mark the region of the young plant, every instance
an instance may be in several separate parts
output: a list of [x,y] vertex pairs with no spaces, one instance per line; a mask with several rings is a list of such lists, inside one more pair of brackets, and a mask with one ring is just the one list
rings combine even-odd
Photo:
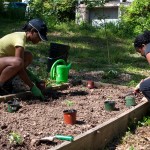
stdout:
[[66,124],[71,124],[72,125],[76,123],[76,115],[77,111],[75,109],[71,108],[73,106],[74,102],[70,100],[66,100],[65,103],[67,106],[69,108],[63,111],[64,121]]
[[107,101],[112,101],[113,98],[110,96],[108,96],[106,100]]
[[9,140],[11,144],[20,145],[23,143],[23,139],[22,138],[20,134],[19,136],[19,134],[15,132],[11,132],[9,135]]
[[74,102],[70,100],[66,100],[65,103],[67,106],[69,111],[72,111],[73,110],[72,107],[74,104]]
[[67,106],[70,107],[74,105],[74,102],[70,100],[67,100],[65,101]]
[[139,128],[141,126],[149,126],[150,124],[150,117],[149,116],[145,116],[145,118],[144,116],[142,121],[138,121],[138,124]]
[[133,145],[129,147],[129,150],[135,150]]
[[114,70],[109,70],[108,72],[104,73],[105,74],[101,77],[104,79],[113,79],[117,78],[119,74],[118,71]]

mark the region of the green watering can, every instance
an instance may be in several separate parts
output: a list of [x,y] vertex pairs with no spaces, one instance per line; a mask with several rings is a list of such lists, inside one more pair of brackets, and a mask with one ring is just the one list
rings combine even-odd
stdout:
[[68,82],[69,69],[71,68],[71,64],[67,64],[63,59],[58,59],[60,60],[55,61],[51,68],[50,73],[50,79],[52,80],[56,80],[56,84],[57,83],[59,84]]

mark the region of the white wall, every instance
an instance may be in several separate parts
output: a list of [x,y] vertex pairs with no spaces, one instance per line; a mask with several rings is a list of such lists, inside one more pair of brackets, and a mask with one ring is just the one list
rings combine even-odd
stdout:
[[22,0],[22,2],[28,3],[30,0]]
[[[104,19],[101,18],[105,18],[106,23],[107,22],[116,22],[118,21],[121,14],[120,7],[119,9],[120,3],[124,4],[124,6],[128,6],[131,4],[129,3],[135,0],[126,0],[126,2],[122,2],[125,0],[114,0],[107,3],[106,2],[105,8],[97,7],[96,7],[92,9],[88,9],[85,4],[81,4],[77,7],[76,12],[76,23],[79,24],[83,22],[89,22],[93,24],[93,25],[98,24],[100,24]],[[102,17],[103,13],[104,11],[104,17]]]
[[109,8],[106,7],[104,8],[96,8],[88,10],[90,11],[89,19],[91,20],[94,19],[106,18],[107,19],[118,19],[118,7],[107,7]]
[[120,14],[118,14],[119,10],[118,12],[119,7],[110,7],[106,8],[100,8],[90,9],[89,20],[93,26],[100,26],[100,25],[105,23],[105,22],[109,23],[110,22],[116,23],[117,22],[119,17],[118,15]]

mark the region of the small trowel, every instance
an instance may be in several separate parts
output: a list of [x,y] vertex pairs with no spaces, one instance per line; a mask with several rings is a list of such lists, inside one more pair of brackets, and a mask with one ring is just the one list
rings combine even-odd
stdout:
[[57,139],[65,141],[73,141],[74,139],[74,137],[72,136],[56,135],[54,136],[50,136],[42,138],[38,139],[40,138],[36,139],[32,139],[31,141],[31,145],[33,146],[36,145],[41,142],[53,142],[55,138],[56,139]]
[[130,96],[136,96],[136,93],[134,91],[130,91],[128,92],[124,95],[123,96],[123,97]]
[[54,136],[50,136],[39,139],[41,141],[54,141],[54,139],[57,139],[67,141],[73,141],[74,137],[72,136],[56,135]]

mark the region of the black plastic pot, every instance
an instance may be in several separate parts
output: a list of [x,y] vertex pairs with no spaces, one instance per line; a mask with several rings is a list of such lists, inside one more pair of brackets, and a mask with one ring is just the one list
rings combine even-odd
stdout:
[[115,101],[112,101],[108,100],[104,102],[105,110],[110,111],[116,110],[115,109]]
[[47,66],[47,71],[49,72],[53,64],[56,60],[61,59],[65,60],[67,63],[68,54],[70,47],[70,46],[62,44],[56,43],[50,43],[49,56]]
[[125,98],[125,102],[127,107],[135,106],[136,105],[135,98],[134,96],[126,96]]
[[16,100],[11,100],[7,102],[8,107],[7,110],[7,111],[11,113],[15,112],[19,110],[20,106],[19,102]]

